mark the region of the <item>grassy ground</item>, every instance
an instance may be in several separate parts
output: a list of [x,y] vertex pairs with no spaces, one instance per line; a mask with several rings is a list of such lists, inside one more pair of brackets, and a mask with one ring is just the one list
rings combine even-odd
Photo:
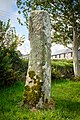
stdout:
[[55,109],[49,110],[40,110],[33,112],[29,111],[26,107],[24,108],[20,107],[20,103],[22,99],[22,95],[24,88],[24,83],[20,82],[18,82],[14,85],[10,87],[3,89],[5,88],[1,88],[0,91],[0,120],[80,120],[80,82],[74,82],[67,80],[62,80],[54,82],[53,81],[52,86],[51,95],[53,99],[54,101],[55,99]]

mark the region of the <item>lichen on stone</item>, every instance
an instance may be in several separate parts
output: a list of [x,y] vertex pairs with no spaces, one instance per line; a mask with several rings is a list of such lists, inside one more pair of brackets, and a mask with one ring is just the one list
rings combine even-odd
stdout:
[[41,107],[42,107],[43,103],[50,99],[50,94],[51,80],[51,76],[50,63],[51,49],[50,51],[51,43],[51,37],[50,35],[51,31],[50,18],[47,12],[45,11],[33,11],[32,13],[31,11],[29,22],[29,37],[31,49],[29,58],[29,62],[27,74],[25,87],[24,94],[24,102],[30,106]]
[[[29,77],[31,77],[31,81],[34,81],[34,83],[33,86],[30,85],[30,83],[27,86],[25,86],[25,90],[24,90],[24,103],[25,103],[31,106],[35,106],[36,107],[36,104],[38,104],[39,100],[42,95],[42,84],[43,83],[42,80],[40,80],[40,77],[38,75],[36,75],[34,71],[29,71],[28,73],[29,73]],[[34,77],[35,76],[35,78]],[[28,79],[28,77],[27,78]],[[35,79],[36,78],[36,79]]]

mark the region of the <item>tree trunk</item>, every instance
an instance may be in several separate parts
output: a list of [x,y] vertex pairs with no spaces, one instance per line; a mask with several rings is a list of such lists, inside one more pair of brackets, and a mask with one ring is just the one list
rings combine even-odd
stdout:
[[51,69],[50,65],[51,57],[51,49],[50,51],[51,43],[51,34],[50,36],[51,30],[50,19],[48,13],[45,11],[32,11],[30,15],[29,24],[29,37],[31,48],[30,56],[29,61],[28,72],[27,72],[25,88],[24,93],[24,103],[25,103],[30,107],[43,108],[45,103],[49,102],[50,101],[50,97],[51,81]]
[[73,29],[73,63],[74,73],[75,77],[80,77],[80,70],[79,66],[78,53],[78,41],[76,35],[77,37],[76,33],[76,29],[74,27]]

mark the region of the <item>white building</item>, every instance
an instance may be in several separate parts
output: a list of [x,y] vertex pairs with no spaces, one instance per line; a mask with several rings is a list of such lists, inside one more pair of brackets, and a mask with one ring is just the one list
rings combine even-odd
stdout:
[[[60,50],[56,52],[56,53],[51,56],[51,59],[73,59],[73,55],[72,50],[67,48],[67,49]],[[78,51],[78,57],[80,60],[80,48]]]

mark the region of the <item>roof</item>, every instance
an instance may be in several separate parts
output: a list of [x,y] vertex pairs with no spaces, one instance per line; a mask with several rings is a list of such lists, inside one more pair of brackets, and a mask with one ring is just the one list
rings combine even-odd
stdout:
[[72,52],[72,50],[67,48],[68,49],[64,49],[56,51],[53,55],[57,55],[61,54],[68,53]]

